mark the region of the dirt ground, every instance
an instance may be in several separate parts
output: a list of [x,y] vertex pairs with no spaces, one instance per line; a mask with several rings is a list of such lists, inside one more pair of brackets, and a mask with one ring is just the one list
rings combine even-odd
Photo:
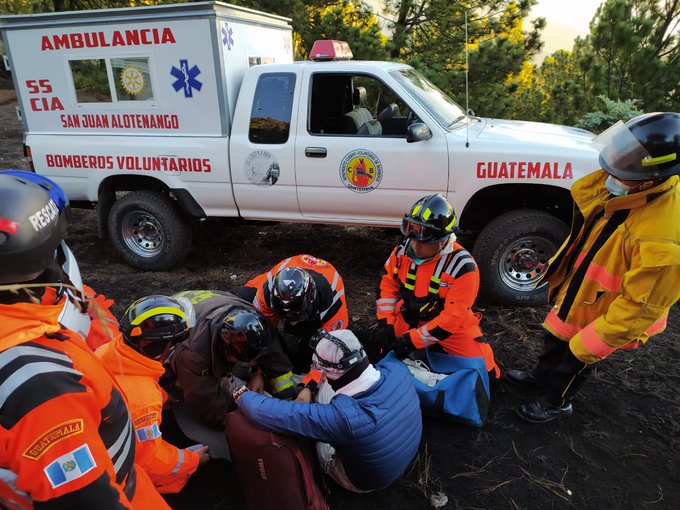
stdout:
[[[329,501],[331,509],[431,509],[430,495],[440,492],[449,499],[444,509],[680,509],[680,399],[675,391],[680,387],[679,315],[677,306],[671,313],[669,329],[637,352],[618,353],[598,366],[574,402],[575,416],[545,425],[528,425],[515,416],[516,407],[534,396],[501,381],[492,388],[492,409],[485,427],[477,429],[426,418],[419,458],[409,473],[388,489],[365,495],[350,494],[331,484]],[[190,289],[222,289],[234,291],[251,277],[291,254],[308,253],[332,261],[345,280],[352,326],[361,339],[370,334],[374,323],[374,291],[378,271],[397,239],[392,231],[307,225],[244,225],[233,222],[204,222],[195,226],[193,247],[185,264],[171,272],[145,273],[123,265],[115,256],[106,240],[98,239],[92,211],[76,211],[68,241],[79,261],[85,282],[116,301],[114,311],[119,314],[131,300],[150,293],[170,293]],[[547,308],[504,308],[478,304],[484,316],[482,326],[491,342],[501,367],[529,368],[539,351],[542,335],[540,324]],[[175,509],[239,509],[240,500],[232,466],[213,461],[194,476],[183,493],[167,499]],[[21,151],[21,129],[15,114],[16,101],[10,83],[0,75],[0,168],[28,168]],[[166,436],[172,436],[172,423],[168,423]],[[471,239],[462,241],[471,250]]]

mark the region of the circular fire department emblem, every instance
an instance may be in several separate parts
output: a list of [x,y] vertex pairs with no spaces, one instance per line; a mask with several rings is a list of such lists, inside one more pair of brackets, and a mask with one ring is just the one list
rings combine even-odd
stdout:
[[244,172],[248,180],[252,183],[258,185],[273,185],[278,181],[280,174],[280,166],[275,156],[270,152],[263,150],[257,150],[248,155],[244,163]]
[[121,71],[120,80],[125,91],[134,96],[138,95],[144,90],[145,84],[144,76],[141,70],[135,66],[127,66]]
[[340,177],[345,187],[354,192],[359,193],[368,193],[378,188],[382,179],[382,166],[380,160],[373,152],[363,149],[359,149],[346,154],[340,165]]

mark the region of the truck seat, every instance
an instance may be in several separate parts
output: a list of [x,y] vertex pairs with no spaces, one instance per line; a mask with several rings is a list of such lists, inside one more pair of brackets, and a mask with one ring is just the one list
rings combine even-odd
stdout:
[[355,130],[354,133],[359,134],[379,135],[382,134],[382,127],[378,120],[374,119],[369,110],[361,106],[366,100],[366,91],[364,87],[355,87],[353,93],[353,101],[354,109],[351,111],[344,114],[345,116],[353,121]]

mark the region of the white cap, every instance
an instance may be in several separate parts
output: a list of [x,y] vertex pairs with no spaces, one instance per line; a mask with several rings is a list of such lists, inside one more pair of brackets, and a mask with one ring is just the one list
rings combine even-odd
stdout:
[[[320,370],[324,372],[328,378],[334,380],[339,378],[346,372],[364,359],[366,355],[360,342],[351,330],[344,330],[329,331],[327,334],[335,338],[335,342],[325,335],[317,344],[312,357],[313,364]],[[337,367],[327,366],[327,364],[338,364],[344,359],[348,360],[345,367]],[[344,345],[345,350],[338,344]]]

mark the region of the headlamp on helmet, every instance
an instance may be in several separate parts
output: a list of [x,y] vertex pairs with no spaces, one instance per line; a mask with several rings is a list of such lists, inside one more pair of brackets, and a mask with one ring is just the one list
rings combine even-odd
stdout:
[[[313,357],[313,364],[319,369],[328,369],[343,372],[348,370],[366,358],[366,354],[363,347],[353,351],[348,348],[342,340],[321,327],[310,339],[309,346],[314,350]],[[323,339],[330,341],[340,349],[343,355],[339,361],[335,362],[325,359],[318,354],[316,349],[319,343]]]

